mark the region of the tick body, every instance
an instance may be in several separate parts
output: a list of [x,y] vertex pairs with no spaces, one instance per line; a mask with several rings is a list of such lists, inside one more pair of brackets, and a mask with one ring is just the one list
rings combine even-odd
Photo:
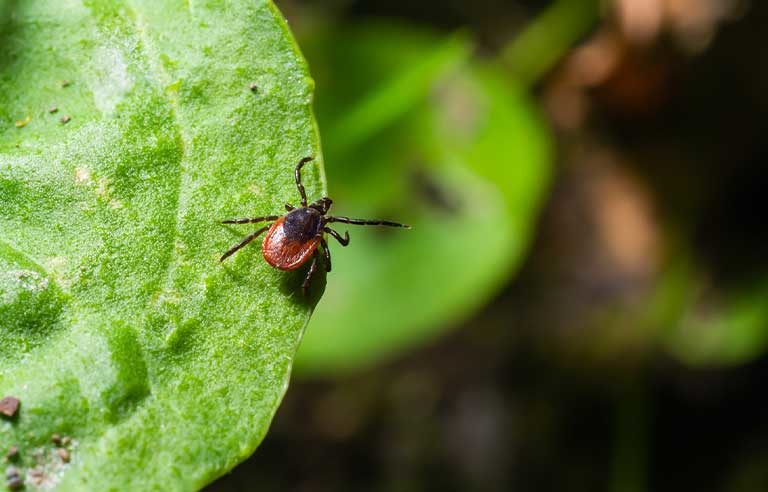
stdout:
[[301,169],[313,157],[305,157],[295,167],[295,179],[301,198],[301,207],[295,207],[286,203],[287,214],[281,215],[274,215],[251,218],[224,220],[224,224],[248,224],[266,222],[273,223],[259,229],[225,252],[220,261],[224,260],[251,242],[266,231],[262,244],[262,253],[265,260],[272,266],[281,270],[296,270],[311,259],[311,264],[302,286],[303,293],[307,294],[312,278],[318,267],[319,256],[318,249],[321,248],[326,271],[331,272],[331,256],[325,237],[327,232],[343,246],[347,246],[349,242],[348,232],[342,237],[338,232],[328,227],[329,223],[337,222],[356,225],[378,225],[409,228],[407,225],[383,220],[356,219],[326,215],[333,201],[329,197],[324,197],[308,205],[305,189],[301,182]]
[[298,268],[310,258],[319,245],[323,233],[322,229],[323,225],[320,214],[316,210],[308,208],[300,208],[292,211],[275,221],[268,231],[262,244],[262,252],[265,259],[271,266],[283,270],[293,270]]

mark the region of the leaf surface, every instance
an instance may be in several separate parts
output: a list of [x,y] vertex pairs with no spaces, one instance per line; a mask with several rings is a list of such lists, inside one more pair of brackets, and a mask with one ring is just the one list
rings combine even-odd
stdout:
[[[0,5],[0,395],[14,395],[23,402],[16,418],[0,420],[0,453],[15,444],[21,453],[18,465],[29,488],[56,486],[61,490],[191,490],[203,486],[251,454],[264,435],[286,387],[295,350],[324,281],[319,278],[310,301],[300,296],[302,269],[289,275],[272,269],[261,259],[258,242],[219,265],[218,256],[256,227],[220,225],[220,219],[277,213],[297,198],[292,171],[301,156],[317,155],[319,164],[305,167],[304,179],[311,197],[323,194],[318,138],[311,108],[313,82],[281,15],[269,1],[149,1],[7,0]],[[71,438],[69,462],[59,455],[51,441],[53,433]]]

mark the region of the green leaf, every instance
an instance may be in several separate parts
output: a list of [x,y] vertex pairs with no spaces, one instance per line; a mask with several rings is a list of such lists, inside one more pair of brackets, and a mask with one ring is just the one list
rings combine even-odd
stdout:
[[[683,321],[673,348],[678,356],[690,365],[729,366],[742,365],[761,357],[768,347],[768,306],[765,301],[768,287],[765,282],[743,292],[731,292],[729,296],[720,302],[722,304],[709,312],[705,309],[694,310],[688,318]],[[685,336],[695,331],[696,337]]]
[[[467,41],[452,36],[443,41],[435,35],[415,29],[375,23],[347,33],[336,28],[330,38],[306,40],[307,54],[318,77],[318,118],[323,129],[351,128],[349,113],[355,115],[361,128],[376,128],[377,132],[354,132],[352,143],[344,142],[345,132],[333,131],[324,136],[335,214],[390,219],[411,223],[413,230],[350,227],[351,245],[343,250],[334,244],[334,271],[328,276],[329,288],[308,329],[295,364],[300,375],[323,376],[367,366],[422,344],[456,325],[489,300],[514,273],[531,241],[533,227],[550,175],[551,144],[548,133],[526,92],[506,77],[496,65],[466,61]],[[441,70],[423,69],[445,59],[454,60]],[[383,124],[381,114],[395,115]],[[395,94],[409,94],[399,100]]]
[[[670,353],[683,363],[695,367],[731,367],[746,364],[764,355],[768,347],[768,305],[765,301],[768,290],[768,284],[764,281],[736,287],[732,286],[724,289],[720,286],[715,287],[700,270],[689,268],[684,271],[668,271],[659,286],[656,305],[673,306],[674,310],[666,309],[676,315],[661,319],[665,324],[655,323],[666,328],[658,333],[659,340]],[[665,297],[674,288],[678,289],[676,295]],[[675,258],[680,263],[686,263],[679,258]]]
[[[288,274],[270,268],[261,258],[259,246],[245,248],[221,265],[217,258],[254,227],[220,225],[220,219],[273,213],[297,198],[292,172],[299,158],[315,154],[319,163],[307,166],[304,178],[311,196],[323,195],[318,138],[311,108],[313,82],[281,15],[270,2],[238,0],[223,2],[25,0],[0,4],[0,396],[13,395],[22,401],[15,419],[0,419],[0,454],[16,444],[27,488],[57,486],[61,490],[190,490],[203,486],[251,454],[264,435],[286,387],[295,350],[324,281],[319,277],[311,301],[300,295],[303,270]],[[58,455],[50,439],[54,433],[71,438],[69,463]]]
[[[733,282],[713,281],[714,274],[694,256],[694,250],[686,236],[677,229],[667,235],[675,240],[669,240],[667,255],[664,266],[648,299],[636,307],[641,314],[634,313],[643,328],[648,342],[657,344],[684,365],[701,368],[724,368],[747,364],[764,355],[768,349],[768,305],[765,301],[768,290],[765,274],[757,268],[750,272],[753,276]],[[633,313],[623,312],[619,314],[625,318]]]

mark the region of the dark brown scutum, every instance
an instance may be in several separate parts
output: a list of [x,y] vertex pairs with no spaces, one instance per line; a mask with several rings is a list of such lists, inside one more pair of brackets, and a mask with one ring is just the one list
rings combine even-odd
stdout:
[[285,237],[287,241],[303,243],[311,240],[322,232],[323,226],[323,221],[321,215],[317,210],[310,208],[299,208],[287,214],[284,221]]

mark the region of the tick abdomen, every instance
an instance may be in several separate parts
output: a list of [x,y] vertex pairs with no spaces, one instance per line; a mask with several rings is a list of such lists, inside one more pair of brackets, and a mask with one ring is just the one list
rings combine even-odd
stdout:
[[265,259],[271,266],[284,270],[292,270],[298,268],[313,254],[319,243],[323,225],[322,218],[318,211],[308,208],[301,208],[290,212],[276,221],[270,228],[262,244],[262,252]]

